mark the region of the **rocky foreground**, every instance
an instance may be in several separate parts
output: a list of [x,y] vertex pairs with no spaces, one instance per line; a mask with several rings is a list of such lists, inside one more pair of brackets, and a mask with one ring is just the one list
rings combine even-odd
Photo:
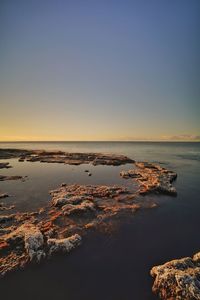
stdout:
[[[23,268],[30,263],[40,262],[51,257],[52,255],[60,253],[68,253],[77,246],[80,245],[82,237],[90,230],[110,230],[113,224],[114,217],[122,213],[134,213],[140,208],[154,208],[157,204],[142,196],[150,193],[176,195],[176,191],[171,183],[177,178],[177,174],[158,165],[145,162],[141,162],[137,163],[133,160],[123,155],[109,155],[93,153],[75,153],[53,152],[10,149],[1,150],[0,151],[0,158],[5,159],[16,158],[20,161],[36,161],[54,163],[75,164],[90,163],[94,165],[122,165],[128,163],[132,163],[132,169],[120,173],[121,178],[132,180],[134,184],[127,187],[116,185],[112,186],[92,185],[63,184],[55,190],[50,191],[51,199],[48,205],[35,212],[31,212],[11,214],[5,214],[5,211],[12,209],[12,206],[7,206],[2,203],[0,205],[0,276],[3,276],[11,271]],[[5,199],[8,195],[4,193],[0,197]],[[3,167],[9,167],[8,162]],[[11,180],[13,176],[6,176]],[[0,180],[2,180],[2,174]]]
[[161,299],[168,300],[166,299],[175,300],[200,300],[200,251],[193,256],[193,258],[187,257],[181,259],[173,260],[162,265],[153,267],[151,271],[151,275],[155,278],[154,284],[152,289]]

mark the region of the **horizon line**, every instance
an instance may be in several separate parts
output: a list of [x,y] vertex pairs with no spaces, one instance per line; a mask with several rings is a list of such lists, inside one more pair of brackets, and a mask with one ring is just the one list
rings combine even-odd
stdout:
[[64,142],[88,142],[92,143],[99,142],[114,142],[119,143],[119,142],[123,143],[130,142],[173,142],[194,142],[200,142],[200,140],[11,140],[13,141],[8,140],[10,141],[0,141],[0,143],[40,143],[51,142],[55,143]]

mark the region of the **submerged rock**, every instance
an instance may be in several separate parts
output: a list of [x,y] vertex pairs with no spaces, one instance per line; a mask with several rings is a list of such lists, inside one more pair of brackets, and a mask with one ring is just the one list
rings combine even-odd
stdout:
[[174,300],[196,300],[194,299],[200,300],[200,252],[193,256],[193,258],[188,257],[171,261],[159,266],[156,266],[151,269],[151,276],[155,278],[154,284],[152,289],[154,293],[158,294],[161,299],[165,300],[169,299]]
[[1,199],[9,197],[10,196],[6,193],[2,193],[1,195],[0,193],[0,199]]
[[0,175],[0,181],[12,180],[16,180],[23,179],[23,177],[21,176],[8,176]]
[[4,162],[6,163],[2,162],[4,163],[0,163],[0,169],[7,168],[11,168],[13,167],[9,165],[9,162]]

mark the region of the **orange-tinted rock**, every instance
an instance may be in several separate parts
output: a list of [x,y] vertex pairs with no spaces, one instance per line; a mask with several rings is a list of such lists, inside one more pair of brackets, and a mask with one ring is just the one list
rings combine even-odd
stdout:
[[126,179],[132,178],[138,182],[139,184],[139,193],[144,195],[148,193],[152,193],[167,194],[174,196],[177,194],[175,187],[172,186],[172,182],[177,178],[177,174],[174,172],[161,167],[158,165],[151,163],[145,162],[141,162],[139,163],[135,163],[137,169],[133,169],[128,171],[124,171],[120,172],[120,176],[121,176]]
[[152,291],[157,294],[161,299],[166,300],[170,299],[173,300],[200,300],[200,280],[199,282],[200,274],[200,262],[199,258],[200,256],[198,252],[193,258],[188,257],[180,259],[170,261],[162,265],[153,267],[151,270],[151,276],[155,278]]

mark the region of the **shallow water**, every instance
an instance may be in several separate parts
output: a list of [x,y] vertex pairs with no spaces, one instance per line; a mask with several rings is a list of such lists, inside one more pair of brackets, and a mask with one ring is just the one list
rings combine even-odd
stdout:
[[[108,235],[97,233],[85,238],[81,247],[65,257],[60,257],[39,266],[29,267],[24,271],[11,274],[4,278],[0,283],[1,296],[5,299],[39,299],[98,300],[102,299],[109,300],[135,299],[143,300],[156,299],[151,292],[152,280],[148,273],[153,265],[163,263],[171,259],[191,255],[196,251],[200,250],[200,241],[197,233],[200,225],[200,181],[200,143],[116,143],[84,143],[0,143],[0,148],[18,148],[31,149],[62,150],[72,152],[100,152],[125,154],[134,159],[160,162],[178,173],[178,178],[175,184],[179,195],[175,198],[163,196],[154,198],[159,204],[158,208],[140,211],[133,215],[121,220],[119,227],[113,234]],[[0,182],[0,191],[9,193],[14,196],[3,200],[7,203],[15,203],[18,210],[34,210],[48,202],[50,198],[48,191],[55,188],[63,182],[87,184],[129,184],[127,180],[121,179],[119,175],[120,170],[128,169],[130,165],[117,167],[101,166],[94,167],[89,165],[73,166],[54,164],[19,162],[14,159],[9,161],[14,168],[0,170],[0,174],[28,175],[26,182],[16,181]],[[86,176],[85,169],[89,169],[92,173],[91,177]]]

